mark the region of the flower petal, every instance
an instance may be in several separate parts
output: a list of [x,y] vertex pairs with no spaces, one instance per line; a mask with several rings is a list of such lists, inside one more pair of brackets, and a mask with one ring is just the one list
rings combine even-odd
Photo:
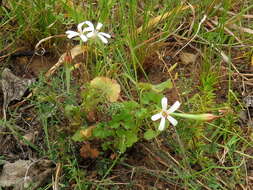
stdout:
[[161,118],[162,118],[162,114],[160,113],[156,114],[151,117],[151,120],[155,121]]
[[168,109],[167,113],[169,114],[172,113],[177,110],[180,106],[180,103],[181,102],[177,101]]
[[[88,25],[89,26],[84,29],[85,31],[85,29],[88,31],[94,31],[95,29],[93,23],[89,21],[86,21],[83,23]],[[91,30],[87,30],[88,28]]]
[[167,116],[167,118],[172,125],[175,126],[178,124],[177,120],[170,116]]
[[161,101],[162,106],[162,110],[165,111],[167,111],[168,99],[165,97],[163,97]]
[[90,32],[87,34],[85,35],[89,38],[91,38],[95,36],[96,35],[93,31],[91,32]]
[[103,32],[99,32],[98,34],[102,35],[107,38],[111,38],[111,35],[108,34]]
[[107,44],[108,42],[108,40],[103,36],[104,35],[98,34],[98,36],[101,40],[103,43]]
[[103,24],[99,22],[98,21],[96,28],[97,32],[98,31],[102,28]]
[[158,130],[163,131],[165,127],[165,118],[163,116],[160,122],[160,126],[159,124]]
[[89,39],[83,34],[81,34],[80,37],[81,38],[83,42],[85,42]]
[[79,24],[78,24],[77,28],[79,33],[82,33],[82,26],[87,23],[83,22]]
[[70,39],[74,37],[79,36],[79,33],[74,31],[66,31],[67,37],[68,38]]
[[82,32],[85,32],[94,31],[94,27],[88,27],[84,28]]

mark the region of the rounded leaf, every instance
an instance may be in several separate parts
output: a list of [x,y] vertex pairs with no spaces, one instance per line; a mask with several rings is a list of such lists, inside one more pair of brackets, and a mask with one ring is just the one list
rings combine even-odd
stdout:
[[159,133],[158,133],[155,131],[151,129],[149,129],[144,133],[144,137],[146,140],[150,140],[156,137]]
[[95,88],[101,91],[101,93],[105,95],[108,101],[112,102],[116,102],[118,99],[121,91],[120,86],[117,82],[118,81],[105,77],[95,77],[90,83],[91,87]]

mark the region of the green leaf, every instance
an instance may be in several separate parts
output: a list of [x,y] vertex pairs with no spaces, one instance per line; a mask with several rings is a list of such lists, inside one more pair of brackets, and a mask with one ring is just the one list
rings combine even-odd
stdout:
[[152,86],[152,89],[157,92],[159,93],[165,91],[163,90],[169,89],[173,87],[171,80],[168,79],[168,80],[159,84],[155,85]]
[[124,153],[125,152],[127,147],[126,148],[125,139],[121,138],[123,139],[119,139],[119,142],[115,144],[121,153]]
[[138,88],[140,88],[142,90],[151,90],[152,88],[152,84],[148,83],[145,83],[141,82],[137,84]]
[[137,118],[138,119],[144,119],[148,114],[148,110],[146,108],[142,108],[138,110],[135,114],[135,115]]
[[120,122],[114,122],[112,121],[108,123],[109,125],[112,129],[116,129],[120,127]]
[[102,125],[97,125],[97,127],[93,130],[93,134],[95,137],[102,138],[106,138],[110,136],[113,136],[114,134],[112,130],[109,130],[111,129],[107,127],[101,124]]
[[117,136],[121,138],[121,137],[125,136],[126,131],[123,129],[118,129],[116,132]]
[[116,135],[117,134],[119,140],[118,143],[114,144],[117,145],[115,146],[119,148],[120,152],[124,153],[126,150],[126,148],[130,147],[139,140],[138,139],[138,138],[136,133],[130,131],[122,130],[124,129],[120,129],[116,131]]
[[80,142],[84,141],[83,135],[79,132],[81,132],[81,128],[79,131],[78,129],[72,137],[72,140],[76,142]]
[[127,111],[123,110],[121,113],[117,114],[114,116],[113,116],[112,120],[114,123],[117,122],[128,120],[130,120],[127,118],[131,117],[131,113],[130,115]]
[[123,101],[124,110],[126,110],[130,112],[133,110],[137,109],[139,106],[139,104],[137,102],[133,101],[125,101],[124,103]]
[[66,105],[64,109],[64,111],[67,117],[71,117],[72,116],[76,114],[74,113],[79,113],[80,112],[80,108],[76,106],[72,105]]
[[151,92],[146,92],[142,94],[141,99],[141,103],[144,104],[150,104],[151,102],[156,104],[160,104],[161,100],[163,96],[164,95],[154,92],[149,91]]
[[111,148],[112,146],[112,141],[110,141],[102,143],[102,147],[103,151],[105,151]]
[[147,130],[144,134],[144,138],[147,140],[150,140],[156,137],[159,133],[151,129]]
[[127,147],[131,147],[132,145],[138,141],[138,139],[137,134],[133,133],[129,131],[127,131],[126,134],[126,145]]
[[136,124],[134,118],[130,118],[132,117],[128,118],[128,120],[125,120],[123,125],[125,129],[132,129],[136,127]]
[[160,93],[167,89],[169,89],[173,87],[171,80],[168,79],[168,80],[159,84],[153,85],[149,83],[143,83],[141,82],[136,85],[138,85],[138,89],[139,88],[142,90],[152,90],[156,92]]

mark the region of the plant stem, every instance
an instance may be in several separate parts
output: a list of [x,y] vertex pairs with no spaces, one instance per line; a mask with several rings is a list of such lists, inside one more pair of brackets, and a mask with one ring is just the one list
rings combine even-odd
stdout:
[[[104,180],[111,171],[119,159],[121,155],[121,152],[114,161],[111,166],[106,172],[101,181]],[[98,185],[96,189],[97,190],[99,189],[100,185]]]
[[66,84],[67,92],[69,95],[70,91],[70,87],[71,73],[71,69],[69,64],[65,63],[65,70]]
[[191,168],[188,162],[187,161],[186,157],[187,159],[187,157],[183,144],[177,131],[176,127],[172,125],[172,127],[174,130],[177,137],[177,140],[178,142],[183,155],[183,164],[185,169],[188,174],[190,173],[190,170]]

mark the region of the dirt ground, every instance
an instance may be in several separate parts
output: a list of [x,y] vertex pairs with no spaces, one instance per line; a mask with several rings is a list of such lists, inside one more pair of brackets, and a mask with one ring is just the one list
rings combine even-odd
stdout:
[[[172,178],[169,182],[168,178],[156,177],[165,175],[176,163],[164,158],[167,152],[175,158],[177,156],[165,139],[174,132],[170,130],[153,142],[139,142],[126,152],[123,160],[116,165],[111,173],[108,177],[112,183],[111,187],[116,186],[120,189],[138,189],[143,190],[156,188],[157,189],[184,189],[177,185],[181,181],[176,182]],[[18,160],[34,160],[40,158],[40,154],[35,147],[46,148],[45,143],[45,134],[39,119],[33,107],[26,98],[30,93],[30,91],[26,91],[22,99],[11,101],[8,109],[10,113],[15,110],[15,115],[7,114],[7,119],[15,120],[15,126],[8,127],[8,129],[1,129],[0,142],[0,155],[4,157],[4,160],[13,163]],[[147,56],[143,62],[143,67],[151,83],[156,84],[171,78],[173,79],[174,87],[165,93],[169,98],[170,104],[177,100],[187,98],[180,95],[183,90],[181,78],[191,78],[192,86],[187,96],[188,98],[194,95],[198,90],[200,71],[203,59],[200,54],[196,58],[193,62],[187,63],[183,63],[179,55],[173,57],[175,53],[179,48],[172,38],[172,42],[162,45],[158,51],[154,52]],[[13,55],[1,60],[1,64],[11,69],[14,74],[21,78],[38,78],[40,73],[46,72],[57,62],[59,55],[46,54],[42,56],[31,54],[25,56],[25,52],[19,54]],[[240,95],[241,100],[252,93],[252,85],[251,81],[253,76],[248,75],[252,70],[249,60],[242,56],[244,52],[234,50],[232,61],[238,72],[232,70],[232,84],[234,91]],[[76,155],[72,156],[77,158],[79,167],[85,169],[90,180],[93,181],[99,180],[98,170],[100,161],[104,159],[114,160],[117,155],[111,151],[94,159],[90,158],[83,159],[80,155],[80,149],[83,143],[76,143],[74,146]],[[224,102],[228,93],[228,68],[226,63],[222,62],[221,70],[219,72],[219,81],[216,88],[217,102]],[[57,170],[57,163],[41,164],[42,169],[34,167],[33,171],[36,173],[33,175],[38,177],[40,171],[44,174],[40,185],[45,184]],[[13,129],[18,129],[24,135],[31,136],[34,147],[29,146],[21,141],[19,136],[13,135]],[[187,48],[183,51],[192,54],[199,54],[194,48]],[[142,82],[148,81],[140,70],[139,79]],[[179,64],[168,74],[167,69],[172,67],[175,63]],[[91,146],[100,149],[99,143]],[[3,92],[1,95],[1,105],[3,105]],[[252,172],[253,168],[249,167],[247,172]],[[0,172],[3,171],[3,165],[0,165]],[[248,150],[248,154],[252,155],[252,151]],[[125,186],[126,182],[133,185]],[[42,158],[42,160],[48,160],[48,158]],[[194,169],[199,168],[195,164]],[[249,133],[246,129],[244,133]]]

